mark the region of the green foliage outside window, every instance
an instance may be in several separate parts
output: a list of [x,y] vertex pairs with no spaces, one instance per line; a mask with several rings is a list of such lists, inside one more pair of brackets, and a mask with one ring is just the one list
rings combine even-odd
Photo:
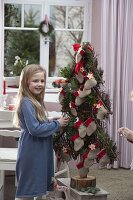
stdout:
[[[39,53],[40,47],[40,36],[38,32],[38,30],[11,30],[6,29],[4,35],[4,42],[5,46],[4,51],[4,76],[14,76],[14,65],[15,57],[18,56],[23,60],[28,60],[29,64],[33,63],[35,64],[39,63],[39,59],[40,51]],[[18,7],[16,6],[10,5],[6,6],[5,13],[6,18],[4,19],[6,20],[5,25],[8,26],[13,26],[13,23],[17,28],[17,21],[19,24],[20,19],[19,15],[13,13],[21,12],[20,11]],[[28,22],[28,15],[26,16],[27,18],[28,25],[30,20],[30,27],[34,27],[34,23],[35,14],[33,14],[33,16],[31,11],[29,17],[30,18]],[[9,17],[10,19],[10,20],[8,24],[6,23],[8,20]],[[15,20],[15,24],[14,22]]]

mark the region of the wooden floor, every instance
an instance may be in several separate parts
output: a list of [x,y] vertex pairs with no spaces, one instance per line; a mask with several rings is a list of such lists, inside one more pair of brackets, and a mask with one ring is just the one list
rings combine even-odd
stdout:
[[15,176],[13,175],[6,175],[5,180],[4,196],[4,200],[14,200],[15,198]]

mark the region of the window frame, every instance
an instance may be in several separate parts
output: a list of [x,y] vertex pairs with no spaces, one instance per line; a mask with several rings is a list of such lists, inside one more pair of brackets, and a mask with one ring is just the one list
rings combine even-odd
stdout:
[[[0,70],[1,78],[3,77],[4,71],[4,3],[8,3],[25,4],[35,4],[40,5],[42,6],[41,11],[41,20],[45,19],[44,18],[44,14],[43,14],[45,11],[49,19],[50,11],[50,6],[74,6],[80,6],[84,7],[84,29],[82,29],[84,31],[83,40],[84,41],[90,41],[91,43],[91,30],[92,12],[92,0],[66,0],[62,2],[62,0],[48,0],[50,1],[44,0],[19,0],[19,3],[18,0],[2,0],[1,3],[1,8],[2,12],[0,12],[0,20],[2,23],[1,22],[0,39],[1,43],[0,52],[0,61],[1,65]],[[40,64],[44,66],[48,72],[49,62],[49,43],[47,47],[47,45],[42,45],[44,42],[44,38],[40,36]],[[58,78],[59,77],[47,77],[47,83],[48,85],[52,83],[53,81],[54,80]],[[47,53],[47,59],[44,59],[43,52]],[[21,28],[21,30],[28,30],[28,28]],[[30,28],[30,30],[35,30],[38,28]],[[75,29],[63,29],[69,31]],[[12,77],[6,77],[6,79],[12,79]],[[20,29],[17,27],[13,29],[15,30]],[[81,29],[76,29],[76,31],[80,31]],[[62,29],[54,29],[57,30],[64,30]]]

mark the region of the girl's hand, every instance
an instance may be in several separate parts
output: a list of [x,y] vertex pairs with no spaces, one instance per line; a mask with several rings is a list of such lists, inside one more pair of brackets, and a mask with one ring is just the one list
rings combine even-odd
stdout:
[[58,121],[60,123],[61,127],[63,126],[67,126],[69,119],[70,118],[63,117],[63,116],[59,118]]

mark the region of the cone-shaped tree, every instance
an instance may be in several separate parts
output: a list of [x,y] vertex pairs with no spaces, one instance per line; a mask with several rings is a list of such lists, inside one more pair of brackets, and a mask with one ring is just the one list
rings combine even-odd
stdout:
[[81,177],[86,177],[90,167],[95,161],[99,162],[103,166],[109,163],[113,163],[113,161],[117,159],[117,152],[116,145],[110,138],[107,133],[107,124],[109,120],[109,115],[112,114],[111,109],[111,105],[110,101],[109,96],[103,89],[104,84],[103,77],[103,71],[98,67],[98,63],[97,58],[95,54],[94,49],[90,43],[83,43],[83,45],[78,44],[74,44],[73,48],[75,52],[72,65],[70,65],[62,69],[61,70],[61,74],[66,80],[66,81],[61,88],[59,95],[59,101],[62,107],[62,112],[65,116],[69,117],[69,121],[68,126],[63,129],[59,135],[55,136],[54,141],[54,148],[56,153],[64,160],[69,161],[71,158],[76,159],[80,156],[80,161],[77,165]]

